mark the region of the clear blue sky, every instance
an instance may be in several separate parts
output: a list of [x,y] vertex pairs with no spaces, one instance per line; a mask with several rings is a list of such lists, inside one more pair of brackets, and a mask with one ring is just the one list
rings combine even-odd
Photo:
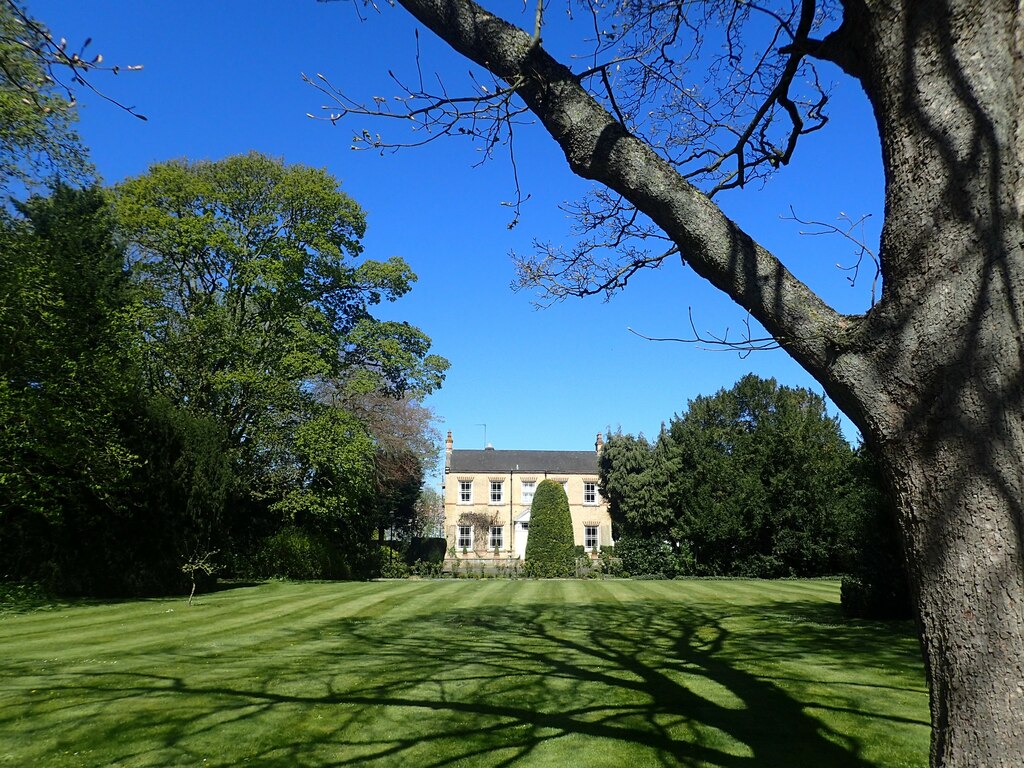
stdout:
[[[360,23],[351,3],[308,0],[182,0],[173,3],[118,0],[29,0],[29,11],[75,46],[89,36],[108,64],[144,64],[142,72],[94,77],[96,86],[150,118],[142,123],[89,93],[80,93],[80,132],[105,183],[143,173],[151,163],[173,158],[216,159],[250,150],[328,169],[368,214],[367,256],[404,256],[420,278],[413,291],[385,312],[423,328],[452,365],[443,389],[428,400],[460,448],[483,448],[484,437],[497,448],[585,449],[607,428],[651,435],[693,397],[728,387],[749,370],[794,385],[821,388],[781,351],[757,353],[743,360],[736,353],[704,351],[692,345],[648,342],[628,332],[628,326],[651,336],[687,336],[689,306],[702,333],[741,327],[744,312],[676,262],[638,278],[614,300],[570,300],[541,312],[532,307],[530,295],[512,293],[510,251],[528,251],[532,240],[568,242],[568,222],[557,207],[587,189],[569,173],[553,142],[534,125],[517,136],[519,174],[531,197],[516,228],[509,230],[510,210],[500,204],[514,193],[508,164],[500,160],[478,167],[474,144],[453,139],[387,156],[350,150],[352,132],[377,126],[354,120],[335,126],[305,116],[319,111],[325,99],[299,76],[321,72],[358,97],[395,95],[386,71],[414,76],[414,23],[403,10],[387,8]],[[877,134],[862,92],[837,70],[824,68],[823,79],[836,83],[828,127],[803,139],[794,162],[764,188],[728,193],[717,199],[727,212],[840,311],[861,312],[870,303],[867,279],[852,288],[835,264],[851,262],[851,247],[838,238],[801,237],[798,225],[779,219],[793,206],[802,218],[832,221],[841,213],[874,215],[869,234],[876,242],[882,213],[882,180]],[[451,88],[467,82],[468,65],[421,29],[423,71],[440,73]],[[519,15],[522,1],[493,3]]]

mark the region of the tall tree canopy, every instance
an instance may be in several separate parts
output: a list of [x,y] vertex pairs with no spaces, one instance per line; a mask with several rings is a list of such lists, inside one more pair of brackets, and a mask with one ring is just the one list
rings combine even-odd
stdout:
[[425,464],[436,443],[429,413],[420,403],[443,379],[447,361],[429,352],[430,339],[411,324],[376,319],[373,307],[408,292],[416,277],[402,259],[379,262],[360,257],[364,214],[327,173],[251,154],[211,163],[167,162],[113,190],[76,190],[57,183],[50,196],[34,196],[0,215],[0,410],[6,428],[0,436],[0,579],[34,579],[64,593],[138,594],[175,589],[188,562],[207,562],[218,549],[222,566],[332,575],[359,574],[374,568],[372,533],[385,514],[411,516]]
[[668,476],[669,496],[676,522],[675,535],[688,543],[700,572],[715,575],[784,576],[818,576],[842,573],[849,568],[854,549],[853,536],[861,531],[864,491],[854,469],[855,454],[842,435],[836,418],[827,414],[823,397],[805,389],[786,387],[750,374],[729,389],[691,401],[685,414],[672,420],[664,438],[670,455]]
[[780,386],[773,380],[747,374],[730,389],[691,400],[686,411],[664,427],[653,445],[641,436],[612,434],[602,452],[600,463],[602,493],[608,500],[617,542],[645,551],[667,553],[664,568],[703,575],[768,577],[835,575],[848,572],[854,565],[857,541],[868,517],[875,520],[872,492],[878,489],[860,471],[855,453],[842,435],[837,419],[828,415],[823,397],[806,389]]
[[[429,353],[429,337],[409,324],[376,319],[370,310],[381,301],[395,300],[409,290],[416,277],[404,261],[396,257],[384,262],[361,258],[365,219],[360,208],[325,171],[250,153],[214,162],[175,161],[154,165],[147,174],[121,183],[116,190],[118,224],[129,245],[133,273],[146,290],[149,318],[146,363],[151,388],[178,404],[213,417],[227,428],[254,496],[288,500],[285,506],[294,515],[299,498],[308,502],[314,487],[335,489],[328,507],[362,508],[371,501],[371,480],[346,472],[343,476],[354,484],[344,490],[332,470],[374,466],[374,447],[364,423],[346,414],[344,392],[378,392],[382,397],[423,396],[441,383],[448,361]],[[362,453],[342,456],[339,445],[322,436],[330,435]]]
[[[579,59],[557,60],[550,51],[572,48],[546,36],[543,0],[531,7],[520,28],[471,0],[396,0],[458,52],[493,74],[495,87],[454,98],[451,84],[439,93],[403,94],[411,119],[438,132],[464,130],[498,139],[529,109],[558,144],[573,172],[596,183],[595,194],[578,209],[586,236],[572,250],[551,249],[524,264],[523,281],[540,285],[556,297],[616,291],[637,271],[677,257],[744,307],[811,374],[860,429],[877,456],[906,545],[930,687],[933,766],[1017,766],[1024,732],[1024,472],[1020,472],[1024,433],[1024,228],[1021,183],[1024,174],[1024,19],[1019,0],[811,0],[571,3],[576,12],[591,15],[596,36]],[[833,62],[863,91],[875,116],[885,177],[885,211],[880,252],[881,297],[862,316],[837,313],[709,198],[787,164],[802,135],[821,126],[823,98],[815,89],[814,61]],[[391,106],[364,108],[339,94],[339,112],[385,113]]]
[[0,232],[0,338],[0,419],[5,427],[0,436],[0,578],[36,580],[64,593],[121,594],[173,589],[183,560],[200,550],[209,551],[219,537],[220,517],[232,482],[223,433],[214,420],[190,414],[147,392],[141,373],[141,296],[124,268],[124,251],[117,239],[107,195],[99,189],[78,190],[58,185],[49,197],[35,196],[16,206],[20,217],[4,217]]

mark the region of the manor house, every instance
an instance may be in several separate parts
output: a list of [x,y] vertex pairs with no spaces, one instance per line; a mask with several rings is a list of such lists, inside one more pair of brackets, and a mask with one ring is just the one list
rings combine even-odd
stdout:
[[610,515],[598,486],[598,458],[603,446],[603,437],[599,432],[593,451],[495,450],[490,444],[483,450],[455,450],[451,431],[447,433],[443,492],[445,517],[444,528],[449,546],[449,558],[480,560],[524,559],[529,532],[530,510],[535,489],[540,481],[548,479],[561,483],[567,494],[572,519],[575,543],[595,557],[602,545],[612,544]]

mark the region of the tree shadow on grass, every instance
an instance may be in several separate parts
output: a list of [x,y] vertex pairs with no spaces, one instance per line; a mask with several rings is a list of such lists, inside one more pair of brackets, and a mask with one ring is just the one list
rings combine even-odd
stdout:
[[[788,602],[729,610],[653,601],[608,605],[509,605],[483,609],[449,609],[409,618],[351,618],[297,631],[259,655],[266,661],[211,656],[183,657],[180,672],[169,674],[137,665],[123,672],[109,667],[84,671],[53,682],[67,701],[94,700],[90,739],[121,745],[107,756],[140,765],[256,762],[261,765],[414,765],[418,766],[619,765],[714,766],[721,768],[867,768],[857,728],[834,729],[810,710],[822,709],[867,722],[880,717],[860,710],[862,698],[837,694],[819,706],[791,693],[792,686],[833,684],[842,690],[844,669],[867,665],[900,670],[914,665],[905,644],[893,643],[894,634],[884,627],[846,624],[816,603]],[[879,685],[914,694],[913,686],[896,677]],[[891,712],[890,723],[928,723]],[[782,669],[800,672],[784,681]]]

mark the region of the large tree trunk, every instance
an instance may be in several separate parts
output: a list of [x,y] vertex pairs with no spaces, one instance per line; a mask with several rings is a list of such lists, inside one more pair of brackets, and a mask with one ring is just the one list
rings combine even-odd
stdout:
[[[881,449],[883,469],[891,485],[908,552],[930,692],[932,717],[932,766],[948,768],[1019,767],[1024,761],[1024,573],[1019,522],[1024,491],[1020,468],[1020,413],[1007,414],[988,425],[983,409],[976,411],[979,432],[965,437],[954,419],[938,407],[930,414],[919,414],[920,426]],[[1006,440],[1010,418],[1016,422],[1016,441]]]
[[871,18],[848,14],[847,21],[861,36],[861,77],[878,117],[886,176],[886,217],[882,245],[885,298],[868,317],[879,345],[869,353],[884,393],[860,393],[866,430],[878,448],[905,538],[931,692],[933,766],[972,768],[1021,766],[1024,762],[1024,337],[1024,229],[1021,224],[1022,166],[1022,28],[1017,1],[918,0],[874,10]]

